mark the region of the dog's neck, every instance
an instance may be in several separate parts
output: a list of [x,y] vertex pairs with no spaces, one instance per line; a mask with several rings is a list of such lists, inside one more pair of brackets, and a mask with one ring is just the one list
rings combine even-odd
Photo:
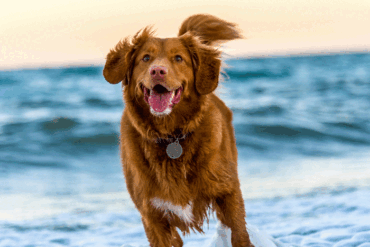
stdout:
[[157,143],[171,143],[176,141],[177,140],[183,140],[190,136],[193,132],[184,133],[183,130],[179,129],[176,129],[173,135],[168,135],[167,138],[155,138],[151,140]]

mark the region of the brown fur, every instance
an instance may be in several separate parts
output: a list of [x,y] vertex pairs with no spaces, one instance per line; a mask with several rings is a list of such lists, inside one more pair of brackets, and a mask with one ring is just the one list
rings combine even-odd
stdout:
[[[140,212],[148,240],[152,247],[182,246],[183,242],[175,229],[179,228],[184,234],[195,230],[202,232],[201,226],[206,218],[208,222],[208,209],[215,210],[220,221],[232,230],[232,247],[251,246],[246,227],[244,205],[237,173],[237,152],[232,121],[232,111],[212,92],[217,88],[220,69],[220,52],[211,46],[212,42],[230,40],[241,37],[235,29],[235,25],[209,15],[194,15],[184,21],[176,38],[161,39],[153,36],[153,32],[148,28],[138,32],[130,42],[127,38],[120,42],[109,52],[103,73],[107,81],[111,83],[123,82],[125,107],[121,122],[120,148],[122,164],[128,190],[135,205]],[[172,90],[182,86],[184,89],[179,103],[174,106],[170,114],[160,117],[151,114],[148,104],[144,101],[140,83],[149,89],[153,85],[148,70],[153,64],[166,67],[169,71],[166,75],[166,86]],[[194,221],[188,224],[174,214],[164,217],[164,213],[153,206],[150,201],[154,197],[185,207],[192,201]],[[179,133],[185,134],[186,138],[179,141],[184,151],[178,159],[170,159],[166,153],[167,143],[162,140]],[[151,61],[143,62],[142,57],[150,53]],[[173,59],[175,55],[181,55],[183,61],[177,62]]]

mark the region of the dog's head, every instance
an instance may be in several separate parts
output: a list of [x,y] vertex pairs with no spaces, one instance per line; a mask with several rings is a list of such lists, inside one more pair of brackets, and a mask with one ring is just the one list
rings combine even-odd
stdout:
[[126,105],[129,101],[137,102],[156,117],[169,115],[173,110],[183,104],[183,108],[189,108],[192,102],[201,96],[206,95],[214,91],[218,84],[221,63],[220,58],[220,52],[211,45],[215,41],[235,39],[240,37],[234,25],[209,15],[195,15],[185,20],[180,29],[178,37],[163,39],[155,37],[150,28],[146,28],[135,35],[131,41],[127,38],[119,43],[109,52],[103,73],[106,80],[113,84],[121,82],[126,86],[125,93]]
[[184,34],[176,38],[160,39],[153,36],[149,29],[144,29],[143,31],[135,35],[131,43],[125,40],[117,45],[115,49],[110,52],[107,57],[107,61],[104,70],[104,76],[108,82],[113,83],[123,82],[137,99],[143,99],[149,107],[151,113],[156,116],[161,116],[170,114],[173,108],[185,98],[189,99],[193,91],[201,95],[210,93],[215,90],[218,84],[218,79],[221,62],[219,58],[220,52],[209,46],[202,44],[197,37],[189,33]]

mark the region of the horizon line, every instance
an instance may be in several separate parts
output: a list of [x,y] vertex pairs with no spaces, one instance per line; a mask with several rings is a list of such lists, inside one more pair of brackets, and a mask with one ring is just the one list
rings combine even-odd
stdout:
[[[248,52],[248,53],[239,52],[239,56],[235,53],[231,52],[222,52],[222,59],[228,60],[235,59],[256,59],[261,58],[268,59],[290,57],[298,57],[321,56],[350,55],[351,54],[370,54],[370,48],[356,48],[358,49],[344,50],[323,50],[301,51],[303,52],[295,51],[288,52],[280,51],[272,52],[268,53],[258,52],[252,53]],[[86,67],[103,67],[105,63],[105,58],[100,59],[102,62],[96,60],[84,61],[74,61],[55,63],[51,65],[47,62],[34,65],[17,65],[13,66],[5,67],[0,66],[0,72],[26,70],[53,69],[71,68]]]

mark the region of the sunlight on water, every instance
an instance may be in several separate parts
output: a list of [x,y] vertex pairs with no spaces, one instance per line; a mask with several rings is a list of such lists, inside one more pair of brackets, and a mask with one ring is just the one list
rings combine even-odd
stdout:
[[[308,193],[309,192],[318,189],[325,189],[343,187],[351,187],[355,188],[368,187],[370,183],[370,169],[369,162],[370,158],[368,155],[358,154],[359,156],[355,158],[351,157],[335,158],[321,158],[315,157],[307,159],[291,158],[272,161],[266,160],[254,160],[248,161],[244,160],[239,163],[239,175],[242,182],[242,189],[244,197],[248,199],[277,197]],[[248,172],[244,172],[248,166],[250,167]]]

